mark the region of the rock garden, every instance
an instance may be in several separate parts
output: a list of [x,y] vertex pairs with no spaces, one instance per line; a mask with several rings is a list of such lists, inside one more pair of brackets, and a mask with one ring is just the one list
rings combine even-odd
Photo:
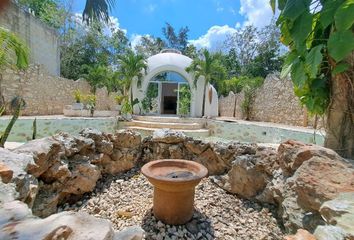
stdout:
[[[0,149],[0,239],[353,239],[354,170],[352,164],[331,150],[314,145],[307,145],[293,141],[283,142],[278,149],[237,142],[227,143],[210,143],[188,137],[181,133],[165,130],[156,131],[153,136],[142,138],[139,133],[129,130],[121,130],[113,134],[106,134],[93,129],[83,129],[79,136],[72,136],[66,133],[32,141],[12,150]],[[208,169],[209,174],[196,188],[194,216],[187,224],[174,226],[165,224],[154,217],[152,211],[153,187],[141,173],[140,168],[146,163],[157,159],[184,159],[199,162]]]

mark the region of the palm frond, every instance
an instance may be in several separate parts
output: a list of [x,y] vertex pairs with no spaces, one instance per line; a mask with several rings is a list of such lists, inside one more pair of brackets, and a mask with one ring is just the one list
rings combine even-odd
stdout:
[[83,21],[85,21],[89,26],[92,22],[97,21],[103,21],[107,23],[108,23],[110,19],[109,16],[109,11],[113,8],[115,4],[115,0],[86,0],[86,4],[83,13]]
[[4,28],[0,27],[0,67],[11,66],[15,65],[16,67],[20,69],[24,69],[28,67],[29,63],[29,50],[25,43],[23,43],[21,39],[16,35],[8,30]]

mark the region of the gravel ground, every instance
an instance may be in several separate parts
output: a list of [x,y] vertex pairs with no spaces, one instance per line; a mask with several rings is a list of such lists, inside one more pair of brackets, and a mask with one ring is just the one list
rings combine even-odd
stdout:
[[225,240],[232,239],[260,239],[264,240],[269,239],[280,239],[284,236],[272,213],[275,209],[271,206],[262,206],[257,203],[241,199],[234,195],[229,194],[212,183],[211,178],[206,178],[197,186],[196,191],[195,202],[196,210],[192,220],[185,225],[179,226],[174,226],[166,225],[155,219],[152,213],[152,206],[153,188],[142,174],[136,169],[114,177],[105,177],[98,183],[94,192],[86,196],[74,205],[65,205],[58,211],[65,210],[71,210],[87,212],[94,216],[110,220],[113,224],[115,230],[121,230],[128,226],[139,225],[145,230],[146,234],[145,239],[221,239]]

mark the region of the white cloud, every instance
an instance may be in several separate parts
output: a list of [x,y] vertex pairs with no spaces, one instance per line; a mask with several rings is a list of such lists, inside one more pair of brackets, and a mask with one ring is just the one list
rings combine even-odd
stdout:
[[221,50],[225,41],[229,35],[234,34],[237,30],[237,25],[235,28],[231,27],[227,26],[229,25],[219,26],[215,25],[210,28],[205,35],[202,36],[195,40],[190,40],[189,42],[194,45],[195,45],[197,49],[204,48],[206,48],[212,51],[216,51]]
[[143,36],[150,37],[150,35],[146,34],[148,35],[132,34],[130,41],[131,45],[131,47],[134,51],[135,49],[135,47],[141,43],[141,40]]
[[240,0],[241,7],[239,13],[244,16],[247,20],[242,24],[247,25],[251,24],[257,27],[261,28],[269,24],[270,23],[273,16],[273,13],[271,7],[269,3],[269,0]]
[[220,1],[217,1],[216,4],[216,11],[219,12],[223,12],[224,11],[224,7],[221,5]]
[[[105,24],[104,27],[103,31],[106,35],[110,36],[116,31],[119,29],[125,33],[126,34],[127,34],[127,30],[120,27],[119,21],[118,18],[114,17],[115,16],[110,16],[110,20],[109,23]],[[88,25],[84,22],[82,20],[82,14],[80,13],[75,13],[72,18],[75,24],[75,27],[84,31],[87,31],[88,29]]]
[[147,5],[147,7],[145,9],[146,12],[151,13],[152,13],[156,10],[157,6],[156,4],[151,4]]

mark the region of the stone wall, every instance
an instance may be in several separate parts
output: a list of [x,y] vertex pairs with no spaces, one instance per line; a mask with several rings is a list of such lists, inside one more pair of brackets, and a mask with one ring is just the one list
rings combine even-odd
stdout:
[[34,64],[43,64],[49,72],[53,75],[59,76],[60,72],[60,60],[59,41],[57,32],[53,29],[49,27],[38,19],[28,12],[20,8],[12,2],[7,9],[0,14],[0,26],[4,27],[19,35],[23,41],[25,41],[30,49],[30,61]]
[[[291,125],[300,126],[313,125],[313,119],[308,116],[304,108],[300,104],[298,97],[293,93],[293,85],[290,79],[281,79],[276,75],[270,75],[265,79],[264,83],[256,92],[249,120],[258,121],[280,123]],[[242,112],[243,93],[235,94],[231,92],[227,97],[221,97],[219,101],[219,116],[234,117],[237,119],[244,119]],[[236,114],[234,116],[234,110]]]
[[238,119],[243,119],[243,117],[241,105],[244,99],[244,94],[242,93],[237,93],[235,94],[231,91],[227,97],[225,97],[221,96],[219,100],[219,115],[221,116],[230,117],[234,117]]
[[[19,71],[8,69],[4,71],[0,80],[0,93],[4,98],[5,102],[9,102],[14,96],[19,95],[25,99],[27,106],[22,112],[23,115],[48,115],[63,114],[64,105],[70,105],[74,102],[73,93],[77,88],[84,94],[90,94],[90,85],[84,80],[74,81],[59,77],[52,76],[44,70],[43,66],[39,65],[32,65],[25,71]],[[96,93],[97,99],[97,103],[96,110],[113,110],[115,106],[114,97],[115,93],[108,94],[107,90],[105,88],[101,89],[98,89]]]

